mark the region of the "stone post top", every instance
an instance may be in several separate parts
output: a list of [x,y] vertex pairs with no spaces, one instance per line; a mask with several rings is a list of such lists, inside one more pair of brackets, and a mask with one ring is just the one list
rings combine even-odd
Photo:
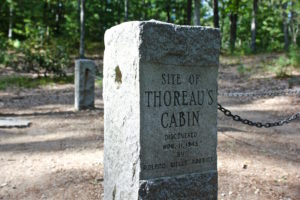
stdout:
[[219,32],[219,28],[215,28],[206,26],[199,26],[183,25],[179,25],[160,21],[152,19],[151,20],[145,21],[130,21],[122,23],[111,28],[107,30],[108,32],[115,29],[122,29],[125,25],[126,27],[131,26],[135,27],[154,26],[169,26],[167,27],[172,28],[175,30],[180,29],[184,29],[191,30],[189,29],[206,30],[212,30],[218,32]]
[[95,61],[88,59],[84,58],[80,58],[75,60],[77,62],[93,62]]
[[111,28],[105,32],[105,44],[106,48],[112,45],[116,45],[122,48],[122,44],[126,43],[132,44],[132,46],[138,46],[142,56],[141,58],[141,62],[175,65],[190,66],[218,66],[219,62],[219,58],[220,44],[221,42],[219,29],[209,27],[197,26],[178,25],[154,20],[147,21],[138,21],[126,22]]

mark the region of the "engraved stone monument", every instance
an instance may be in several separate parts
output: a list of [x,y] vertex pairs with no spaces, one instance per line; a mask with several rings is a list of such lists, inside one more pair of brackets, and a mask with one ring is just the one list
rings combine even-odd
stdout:
[[92,60],[84,59],[80,59],[75,61],[75,109],[78,110],[92,108],[94,108],[94,85],[95,69],[95,65],[93,61]]
[[174,200],[217,199],[218,178],[217,173],[217,78],[219,61],[220,39],[219,30],[205,27],[180,26],[151,20],[142,22],[127,22],[109,29],[105,34],[104,77],[104,119],[105,123],[104,148],[104,200],[158,200],[162,199]]

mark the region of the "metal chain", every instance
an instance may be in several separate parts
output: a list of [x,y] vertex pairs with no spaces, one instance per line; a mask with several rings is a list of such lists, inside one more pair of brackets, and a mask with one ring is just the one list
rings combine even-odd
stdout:
[[281,90],[271,90],[265,91],[247,92],[229,92],[221,93],[217,94],[220,96],[229,97],[269,97],[285,95],[295,95],[300,94],[300,89],[285,89]]
[[254,122],[250,120],[246,119],[244,119],[238,115],[235,115],[231,113],[231,111],[223,107],[222,105],[218,104],[218,109],[222,112],[227,116],[232,118],[235,121],[237,121],[250,126],[254,126],[258,128],[269,128],[277,126],[281,126],[285,124],[287,124],[299,118],[300,118],[300,112],[297,113],[285,119],[279,121],[273,122],[264,123],[260,122]]

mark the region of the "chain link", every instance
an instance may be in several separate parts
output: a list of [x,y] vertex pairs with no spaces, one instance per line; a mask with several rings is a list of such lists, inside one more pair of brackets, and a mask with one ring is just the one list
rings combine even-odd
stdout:
[[231,113],[231,111],[223,107],[222,105],[218,104],[218,109],[222,112],[223,112],[225,116],[231,117],[234,121],[240,122],[247,125],[252,126],[254,126],[258,128],[269,128],[277,126],[281,126],[285,124],[287,124],[299,118],[300,118],[300,112],[297,113],[285,119],[278,121],[265,123],[259,122],[254,122],[250,120],[246,119],[244,119],[238,115],[235,115]]
[[285,95],[296,95],[300,94],[300,89],[285,89],[281,90],[271,90],[265,91],[247,92],[229,92],[221,93],[217,94],[220,96],[229,97],[269,97]]

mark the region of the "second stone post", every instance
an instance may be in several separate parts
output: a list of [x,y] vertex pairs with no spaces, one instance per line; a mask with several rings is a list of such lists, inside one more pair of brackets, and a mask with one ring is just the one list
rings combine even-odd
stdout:
[[93,61],[92,60],[84,59],[79,59],[75,61],[75,109],[77,110],[94,108],[94,92],[95,88],[94,83],[95,85],[95,65]]

